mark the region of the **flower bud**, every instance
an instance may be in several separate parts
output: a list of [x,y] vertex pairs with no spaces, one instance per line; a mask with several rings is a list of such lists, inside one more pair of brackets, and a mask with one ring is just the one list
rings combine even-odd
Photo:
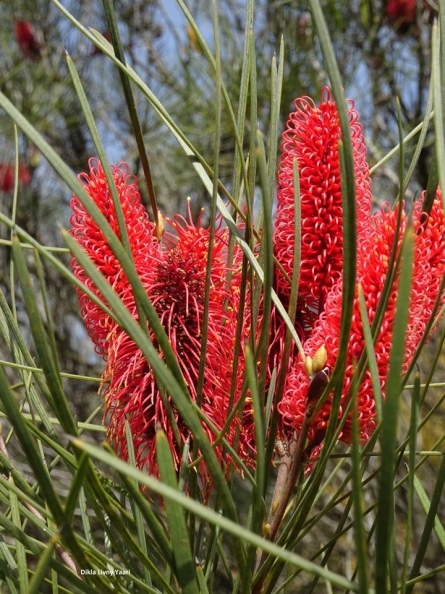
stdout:
[[314,372],[313,367],[313,362],[312,357],[308,356],[307,355],[304,361],[304,368],[308,376],[310,377],[312,376]]
[[313,374],[323,369],[326,363],[328,358],[328,354],[324,344],[323,344],[315,353],[312,359],[312,372]]

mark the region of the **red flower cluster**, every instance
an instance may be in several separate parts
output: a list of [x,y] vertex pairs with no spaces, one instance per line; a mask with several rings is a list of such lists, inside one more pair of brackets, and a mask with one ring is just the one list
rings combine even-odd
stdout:
[[[283,153],[280,166],[276,234],[276,258],[288,274],[292,269],[292,252],[285,249],[285,245],[292,246],[294,241],[293,190],[293,160],[297,159],[301,186],[302,250],[299,302],[299,317],[304,317],[306,324],[301,336],[306,357],[313,357],[321,349],[327,353],[326,368],[331,371],[339,354],[339,347],[342,295],[342,212],[338,163],[338,143],[340,132],[336,107],[325,90],[318,108],[308,99],[298,100],[283,137]],[[373,322],[388,272],[391,250],[396,239],[397,211],[386,207],[379,213],[371,215],[370,184],[363,140],[356,113],[350,104],[349,112],[357,186],[357,281],[363,289],[370,323]],[[422,210],[422,201],[417,202],[414,209],[415,257],[405,360],[405,370],[411,360],[430,320],[439,291],[445,266],[445,236],[444,213],[439,190],[429,217]],[[291,365],[282,399],[278,406],[285,428],[300,431],[305,417],[311,380],[307,365],[300,358]],[[397,274],[389,295],[375,347],[381,386],[384,393],[392,337],[398,279]],[[346,371],[338,420],[343,418],[347,406],[353,370],[365,348],[358,298],[356,295],[346,363]],[[370,437],[376,427],[376,411],[369,371],[367,371],[358,392],[358,411],[360,435],[364,442]],[[316,454],[323,440],[329,419],[332,400],[328,398],[314,418],[309,430],[307,454]],[[349,444],[351,437],[351,412],[344,421],[340,438]],[[287,297],[289,291],[288,284],[278,272],[277,283],[281,296]],[[402,226],[398,234],[398,248],[406,226],[406,216],[402,213]]]
[[26,20],[16,20],[14,26],[15,35],[21,50],[26,57],[32,60],[37,60],[41,54],[41,46],[33,26]]
[[[136,180],[128,174],[127,164],[111,168],[123,211],[135,268],[166,332],[193,401],[199,403],[209,422],[201,423],[223,466],[237,465],[221,441],[221,436],[250,465],[254,446],[253,417],[249,397],[240,402],[245,364],[243,346],[252,330],[249,307],[239,316],[242,252],[235,246],[229,267],[229,232],[222,224],[216,227],[212,241],[209,230],[178,216],[166,223],[170,226],[160,241],[141,203]],[[328,374],[339,356],[346,356],[346,368],[338,417],[341,426],[340,440],[351,443],[351,417],[349,395],[354,367],[366,348],[357,290],[347,353],[339,353],[342,298],[343,234],[341,186],[338,145],[341,133],[336,105],[325,87],[319,106],[307,98],[297,100],[283,136],[283,151],[279,170],[274,245],[277,262],[276,289],[285,306],[289,305],[290,279],[293,272],[295,233],[294,161],[299,168],[301,220],[301,262],[295,326],[303,344],[305,360],[293,348],[289,359],[283,396],[277,406],[281,417],[283,436],[301,431],[316,371],[324,366]],[[120,457],[128,457],[124,423],[130,424],[138,466],[156,474],[155,431],[160,425],[168,437],[176,464],[180,464],[184,443],[191,436],[168,394],[160,387],[152,369],[135,342],[80,290],[80,303],[88,332],[107,362],[103,382],[109,437]],[[388,206],[372,215],[370,181],[362,130],[352,100],[347,103],[355,167],[357,207],[357,283],[363,291],[370,324],[374,321],[388,274],[393,279],[374,346],[381,387],[384,395],[392,339],[399,278],[398,271],[389,270],[390,255],[396,243],[396,256],[408,224],[403,204],[393,210]],[[445,221],[440,190],[428,215],[424,212],[422,199],[414,204],[415,253],[405,357],[406,371],[427,328],[437,302],[443,303],[442,279],[445,271]],[[77,198],[73,197],[72,233],[136,319],[138,315],[132,287],[99,228]],[[81,182],[119,236],[116,214],[102,166],[94,159],[90,161],[90,174],[80,174]],[[376,426],[376,410],[369,370],[358,389],[359,432],[363,442],[370,438]],[[330,395],[310,423],[305,454],[313,459],[322,446],[332,407]],[[269,369],[281,364],[285,326],[274,308],[271,317],[272,334],[269,347]],[[78,279],[101,299],[100,293],[76,260],[71,263]],[[203,461],[198,465],[204,492],[211,481]],[[207,258],[211,257],[209,291],[206,303]],[[206,313],[208,325],[205,347],[201,336]],[[149,337],[156,346],[156,336],[148,326]],[[199,370],[204,347],[202,377]],[[237,402],[240,410],[231,417]]]
[[[141,275],[150,263],[157,246],[153,240],[154,226],[149,220],[141,201],[136,179],[128,173],[128,165],[124,163],[117,167],[112,167],[113,177],[121,203],[134,262],[137,271]],[[84,208],[75,195],[70,203],[74,213],[71,218],[72,233],[97,267],[121,298],[127,291],[129,284],[120,264],[108,244],[101,230]],[[100,162],[92,158],[89,163],[90,169],[89,174],[80,174],[79,178],[86,190],[105,216],[114,232],[119,236],[118,222],[109,188]],[[109,348],[109,337],[116,324],[79,289],[79,301],[87,330],[95,345],[98,353],[107,356]],[[87,288],[91,289],[100,299],[100,293],[77,261],[73,260],[72,265],[75,274]]]
[[[210,287],[207,308],[208,324],[202,394],[198,396],[197,389],[201,354],[207,262],[209,253],[210,232],[198,222],[196,226],[179,216],[168,222],[170,228],[159,242],[143,208],[135,179],[128,175],[128,165],[122,164],[112,170],[125,217],[135,267],[168,336],[193,401],[201,400],[201,408],[219,433],[240,397],[244,367],[242,353],[236,372],[234,366],[238,312],[240,307],[241,251],[235,248],[232,264],[228,265],[228,230],[220,225],[215,231],[211,253]],[[108,359],[103,379],[109,437],[120,457],[127,458],[125,422],[129,423],[133,435],[137,464],[151,473],[156,473],[155,448],[155,433],[158,425],[166,432],[177,466],[189,432],[168,395],[163,394],[146,359],[133,340],[81,291],[79,292],[81,307],[87,328],[99,352]],[[119,263],[105,240],[102,232],[87,213],[77,198],[73,197],[73,234],[124,302],[134,318],[138,319],[133,291]],[[115,212],[103,170],[99,162],[93,159],[90,163],[90,174],[79,176],[85,188],[110,223],[114,231],[118,232]],[[251,415],[246,406],[244,427],[242,407],[222,436],[243,459],[248,459],[252,451]],[[99,296],[98,291],[77,261],[73,260],[72,265],[76,276]],[[225,452],[224,445],[218,445],[215,452],[223,464],[228,465],[233,461]],[[200,471],[204,490],[210,482],[205,465],[201,462]],[[203,427],[210,441],[215,442],[216,434],[204,421]],[[244,341],[249,332],[249,321],[246,315],[241,332]],[[148,328],[152,342],[156,344],[155,334]]]
[[[295,101],[295,111],[290,114],[286,129],[283,134],[283,151],[278,176],[276,227],[274,238],[275,255],[288,277],[277,271],[277,290],[284,304],[288,304],[290,285],[288,278],[292,276],[294,253],[295,200],[294,195],[293,164],[295,159],[298,164],[300,184],[301,232],[301,260],[299,282],[300,315],[304,326],[311,323],[323,309],[328,293],[340,276],[342,269],[343,237],[341,183],[338,147],[339,131],[339,120],[335,104],[330,98],[329,89],[323,88],[320,106],[316,106],[310,98],[302,98]],[[371,199],[370,183],[361,126],[351,100],[348,107],[351,134],[355,159],[355,172],[357,187],[358,219],[360,226],[370,209]]]

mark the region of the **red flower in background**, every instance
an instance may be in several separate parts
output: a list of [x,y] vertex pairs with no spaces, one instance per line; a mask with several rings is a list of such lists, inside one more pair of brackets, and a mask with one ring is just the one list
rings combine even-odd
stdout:
[[26,20],[16,20],[14,26],[15,36],[22,52],[26,57],[33,60],[37,60],[41,54],[41,45],[37,37],[33,26]]
[[[409,365],[424,334],[437,298],[445,268],[445,223],[441,197],[439,190],[429,217],[422,213],[422,201],[416,203],[414,213],[415,245],[414,267],[405,355],[405,371]],[[357,280],[363,289],[369,320],[372,325],[387,275],[389,259],[396,232],[397,213],[387,208],[369,218],[367,232],[363,233],[358,246],[357,263]],[[327,298],[325,307],[304,347],[306,355],[312,356],[324,344],[328,354],[327,368],[332,369],[339,354],[339,345],[342,293],[341,277],[332,288]],[[302,362],[298,362],[288,377],[284,396],[278,407],[285,425],[298,431],[302,425],[307,405],[307,396],[310,380]],[[391,289],[383,320],[375,344],[375,350],[380,380],[383,394],[387,375],[393,330],[398,277]],[[359,360],[365,346],[358,297],[355,298],[354,312],[347,354],[346,371],[339,418],[343,417],[355,363]],[[376,425],[376,410],[369,370],[367,370],[358,392],[358,413],[360,436],[365,443],[372,434]],[[329,418],[332,401],[328,398],[314,419],[309,432],[309,453],[322,442]],[[339,438],[349,444],[351,437],[351,416],[349,415]],[[407,222],[403,215],[398,245],[399,245]]]
[[[275,255],[288,277],[292,276],[294,253],[294,200],[293,161],[297,160],[300,182],[301,216],[301,261],[299,287],[300,316],[303,328],[310,326],[322,310],[329,291],[338,279],[342,271],[343,239],[341,183],[338,144],[341,135],[337,107],[331,98],[329,89],[325,87],[321,94],[321,101],[318,106],[308,97],[295,100],[295,111],[290,114],[283,136],[282,153],[278,176],[276,227],[274,238]],[[348,101],[348,112],[354,155],[359,233],[363,221],[369,212],[371,200],[370,182],[361,125],[358,121],[358,115],[353,106],[353,101]],[[290,283],[282,273],[277,271],[277,284],[279,296],[286,306],[290,293]]]
[[[5,163],[0,163],[0,189],[4,192],[8,193],[14,188],[15,174],[15,166],[11,164]],[[31,173],[27,165],[23,164],[19,164],[18,175],[18,179],[25,185],[29,185],[31,182]]]
[[388,0],[386,4],[386,14],[390,23],[397,27],[406,28],[416,22],[416,0]]
[[[90,58],[94,57],[98,55],[102,55],[101,51],[97,46],[93,46],[93,47],[90,52],[89,55]],[[103,36],[106,40],[107,41],[111,43],[112,39],[111,38],[111,33],[107,30],[101,32]]]
[[[204,317],[205,283],[210,236],[210,232],[198,222],[196,226],[179,217],[169,222],[171,230],[165,232],[161,243],[156,238],[153,229],[141,204],[136,182],[127,175],[127,164],[121,164],[113,173],[123,208],[136,269],[164,327],[193,401],[201,400],[201,408],[220,432],[241,395],[244,365],[241,351],[237,371],[234,375],[238,310],[240,306],[240,271],[242,256],[240,249],[235,248],[232,266],[227,266],[229,231],[221,226],[216,229],[213,241],[210,288],[207,307],[208,325],[202,395],[197,394]],[[179,465],[185,441],[190,435],[170,398],[158,385],[152,369],[140,350],[129,336],[84,295],[80,292],[80,303],[87,328],[99,351],[107,356],[107,365],[102,378],[108,423],[108,436],[120,456],[126,459],[128,454],[124,422],[129,423],[133,436],[137,465],[151,473],[157,473],[155,453],[155,432],[159,424],[168,437],[176,464]],[[132,289],[99,229],[75,196],[72,203],[75,214],[72,218],[74,235],[122,299],[134,318],[138,318]],[[93,159],[90,163],[90,174],[80,176],[87,191],[116,230],[116,217],[103,171],[99,163]],[[249,461],[253,446],[253,432],[250,405],[246,405],[246,410],[235,416],[224,436],[243,459]],[[96,289],[77,262],[73,260],[74,273],[83,283],[98,294]],[[223,465],[233,462],[220,444],[215,450]],[[205,465],[202,461],[199,467],[204,489],[211,483]],[[241,337],[247,338],[249,331],[249,318],[245,315]],[[203,426],[212,444],[217,437],[204,421]],[[155,334],[148,328],[152,342],[156,344]]]

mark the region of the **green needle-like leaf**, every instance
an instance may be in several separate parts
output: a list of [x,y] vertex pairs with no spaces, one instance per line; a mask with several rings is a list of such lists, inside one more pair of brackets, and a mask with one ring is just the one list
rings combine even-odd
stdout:
[[[173,546],[173,554],[175,562],[175,574],[178,581],[184,594],[199,594],[199,590],[196,576],[195,567],[190,545],[183,507],[178,503],[169,499],[165,499],[165,505],[168,525]],[[178,485],[176,473],[168,441],[165,435],[162,431],[158,430],[156,436],[156,452],[161,480],[172,489],[177,489]]]
[[402,594],[404,594],[406,589],[406,582],[408,569],[409,565],[411,544],[413,528],[413,504],[415,487],[416,473],[416,449],[419,415],[420,393],[420,378],[417,372],[414,379],[414,386],[411,395],[411,413],[409,433],[408,493],[407,498],[407,516],[405,542],[405,549],[403,559],[403,565],[401,581],[401,587]]
[[320,566],[266,539],[251,532],[238,523],[232,521],[223,515],[189,498],[181,492],[146,474],[134,468],[111,454],[78,439],[73,439],[73,445],[113,468],[122,475],[130,476],[141,484],[146,486],[149,490],[160,495],[165,499],[169,498],[180,504],[185,509],[209,523],[219,527],[229,534],[266,551],[273,556],[301,568],[311,574],[317,575],[342,588],[349,589],[354,592],[358,592],[358,585],[342,576]]
[[45,577],[48,571],[52,558],[54,554],[54,550],[58,540],[60,539],[60,535],[57,535],[51,539],[40,558],[36,568],[32,579],[27,590],[26,589],[27,594],[37,594],[40,592],[40,588],[41,584]]
[[382,415],[382,395],[381,391],[380,380],[371,329],[369,322],[364,294],[361,285],[359,285],[358,292],[359,304],[364,336],[366,353],[370,372],[376,406],[378,420],[381,421]]
[[[431,536],[432,531],[436,528],[436,533],[440,541],[441,546],[445,551],[445,534],[442,526],[437,520],[438,509],[443,497],[443,491],[445,483],[445,455],[442,454],[442,461],[436,478],[436,482],[431,502],[428,507],[427,501],[427,497],[424,493],[418,480],[415,481],[415,485],[416,491],[419,496],[422,503],[428,509],[428,513],[421,538],[411,570],[410,575],[410,580],[417,577],[419,574],[421,567]],[[413,585],[406,588],[407,594],[411,594],[413,589]]]
[[[26,594],[28,591],[29,584],[28,577],[28,572],[25,547],[20,541],[16,541],[16,557],[21,593]],[[19,510],[17,494],[12,489],[10,492],[10,502],[11,516],[14,523],[17,526],[18,530],[22,529],[20,512]]]
[[[129,78],[122,69],[119,73],[128,111],[132,125],[135,138],[137,145],[142,167],[147,185],[148,193],[154,221],[157,227],[159,216],[155,193],[147,154],[142,129],[136,107],[136,105]],[[125,56],[120,37],[118,25],[113,4],[110,0],[103,0],[103,2],[108,29],[110,31],[115,53],[120,62],[125,64]]]
[[362,486],[361,457],[360,452],[359,431],[357,409],[357,390],[358,386],[354,384],[353,403],[354,401],[352,431],[352,493],[354,508],[354,532],[356,548],[356,563],[360,589],[360,594],[368,594],[368,564],[366,538],[364,519],[364,503]]
[[63,535],[64,539],[81,565],[85,566],[85,558],[83,550],[79,546],[71,526],[65,523],[65,516],[59,498],[54,489],[53,483],[46,467],[40,458],[37,454],[38,450],[37,446],[26,423],[23,419],[14,394],[11,390],[6,377],[2,368],[0,366],[0,399],[19,440],[24,453],[39,483],[42,495],[45,499],[57,525],[63,527]]
[[387,587],[388,563],[390,568],[391,582],[391,592],[394,588],[394,498],[393,485],[395,469],[395,463],[399,402],[405,347],[405,337],[408,320],[413,262],[413,253],[414,233],[412,227],[408,227],[405,233],[402,249],[402,260],[394,324],[393,340],[390,355],[390,362],[386,388],[386,400],[383,406],[382,417],[381,446],[381,454],[382,458],[379,482],[378,509],[376,543],[376,592],[386,591]]
[[51,392],[52,402],[55,410],[58,414],[58,418],[64,430],[73,435],[77,435],[78,431],[67,402],[58,371],[58,367],[53,358],[53,353],[47,339],[44,327],[39,311],[36,299],[35,291],[32,285],[31,279],[19,240],[15,236],[12,243],[13,255],[17,273],[22,289],[25,304],[32,333],[41,364],[43,369]]

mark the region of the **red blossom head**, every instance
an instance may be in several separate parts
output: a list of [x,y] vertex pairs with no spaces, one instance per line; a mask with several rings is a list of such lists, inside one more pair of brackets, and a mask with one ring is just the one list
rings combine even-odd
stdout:
[[[204,320],[205,280],[210,236],[209,230],[176,217],[170,224],[173,230],[164,233],[164,246],[141,274],[141,279],[167,333],[193,401],[198,399],[197,389],[203,340],[202,334]],[[186,438],[192,437],[168,396],[162,397],[151,368],[133,341],[121,329],[116,329],[111,339],[108,363],[104,376],[107,387],[105,398],[109,421],[108,433],[121,457],[126,458],[125,420],[129,422],[133,434],[137,463],[151,473],[156,473],[155,444],[156,427],[161,426],[168,438],[176,464],[179,465]],[[221,228],[216,230],[213,243],[210,288],[207,307],[208,325],[201,408],[219,432],[223,428],[233,407],[240,398],[244,366],[242,356],[234,376],[237,323],[240,295],[239,291],[241,252],[236,249],[233,265],[230,269],[227,264],[228,231]],[[241,411],[229,425],[224,437],[238,452],[241,457],[248,460],[253,450],[251,410]],[[210,483],[205,463],[200,463],[200,473],[204,487]],[[210,441],[215,442],[215,434],[203,421],[203,426]],[[227,457],[222,446],[218,446],[215,451],[222,462]],[[245,322],[242,331],[242,336],[247,339],[249,324]]]
[[[142,269],[153,251],[158,250],[158,243],[154,238],[154,225],[149,221],[148,216],[142,204],[136,178],[128,173],[128,164],[122,163],[111,169],[124,214],[129,240],[133,257],[137,270]],[[73,196],[71,203],[73,213],[71,217],[72,233],[94,263],[120,296],[128,292],[129,284],[119,262],[106,241],[102,231],[94,221],[77,197]],[[79,179],[88,193],[105,216],[115,233],[119,236],[118,225],[111,194],[101,163],[95,158],[89,160],[89,174],[84,173],[79,175]],[[97,351],[103,355],[107,355],[109,334],[114,325],[111,319],[81,291],[78,290],[80,305],[88,333],[95,343]],[[74,258],[71,264],[78,279],[99,297],[99,292],[77,261]]]
[[26,20],[16,20],[14,26],[15,35],[20,48],[25,56],[26,57],[33,60],[37,60],[41,54],[41,45],[37,37],[33,26]]
[[[294,254],[294,200],[293,161],[297,160],[300,183],[301,209],[301,262],[299,282],[299,296],[302,310],[309,319],[309,324],[321,312],[330,289],[340,276],[342,268],[343,239],[341,183],[338,144],[341,135],[337,107],[332,99],[328,88],[323,88],[319,106],[307,97],[295,100],[295,110],[290,115],[283,135],[282,154],[278,176],[276,227],[274,238],[276,259],[290,278],[292,274]],[[353,148],[359,230],[369,211],[371,202],[370,181],[361,126],[352,101],[348,101],[348,115]],[[285,304],[290,294],[290,283],[279,270],[277,276],[278,291]]]
[[[171,221],[160,242],[154,237],[154,229],[141,205],[136,183],[128,173],[128,165],[122,164],[112,169],[125,217],[136,270],[167,334],[193,401],[201,403],[200,407],[219,433],[224,428],[229,416],[241,396],[244,367],[242,345],[249,333],[249,314],[244,316],[240,333],[241,343],[237,347],[242,251],[235,247],[231,265],[228,264],[229,231],[220,224],[215,230],[210,254],[209,250],[210,230],[202,227],[200,221],[195,225],[178,216]],[[132,431],[136,460],[139,467],[156,474],[155,439],[156,429],[160,426],[167,435],[175,461],[179,465],[185,442],[191,436],[169,396],[158,384],[152,369],[141,351],[129,336],[84,295],[80,292],[80,303],[87,328],[99,351],[107,357],[107,364],[103,377],[103,392],[105,400],[108,437],[121,457],[126,459],[128,455],[125,427],[127,420]],[[136,320],[138,316],[132,289],[119,264],[105,240],[102,233],[75,196],[72,201],[74,213],[72,217],[73,234],[114,288]],[[254,448],[251,405],[240,403],[240,409],[225,429],[224,437],[244,460],[249,461]],[[117,233],[116,215],[102,168],[96,160],[90,160],[90,175],[82,174],[80,180]],[[97,294],[97,290],[74,259],[72,263],[76,276]],[[222,464],[227,466],[233,462],[222,444],[214,449]],[[197,393],[201,353],[205,347],[205,361],[201,394]],[[201,462],[199,468],[203,486],[206,490],[211,482],[205,464]],[[208,301],[205,307],[206,275],[209,252],[211,258]],[[216,438],[215,433],[203,420],[202,425],[212,444]],[[203,341],[204,318],[206,313],[208,330],[205,345]],[[156,345],[156,338],[152,330],[148,328],[152,342]]]
[[[438,296],[445,267],[445,234],[444,213],[439,190],[430,213],[428,217],[422,211],[422,200],[415,205],[414,214],[415,246],[414,265],[404,366],[407,369],[426,330]],[[363,290],[370,324],[374,319],[387,275],[391,249],[396,236],[397,212],[387,207],[369,218],[368,229],[359,243],[357,258],[357,279]],[[310,336],[304,345],[305,353],[311,357],[324,343],[328,353],[327,369],[331,371],[339,354],[339,346],[342,294],[341,277],[329,292],[323,312],[318,319]],[[310,381],[302,363],[298,361],[287,379],[285,393],[279,407],[284,424],[298,431],[301,427],[307,407],[307,395]],[[391,289],[378,335],[375,342],[376,359],[383,395],[385,386],[392,340],[398,279],[397,275]],[[365,344],[358,300],[356,296],[347,354],[346,371],[338,420],[343,418],[348,401],[354,366],[364,351]],[[357,404],[360,436],[364,443],[368,440],[376,427],[376,411],[370,374],[367,370],[359,388]],[[309,434],[308,454],[316,452],[324,437],[331,409],[331,397],[329,397],[313,420]],[[341,440],[351,443],[351,414],[349,414],[340,435]],[[402,215],[402,225],[398,241],[399,247],[407,219]],[[441,302],[445,301],[442,293]]]

